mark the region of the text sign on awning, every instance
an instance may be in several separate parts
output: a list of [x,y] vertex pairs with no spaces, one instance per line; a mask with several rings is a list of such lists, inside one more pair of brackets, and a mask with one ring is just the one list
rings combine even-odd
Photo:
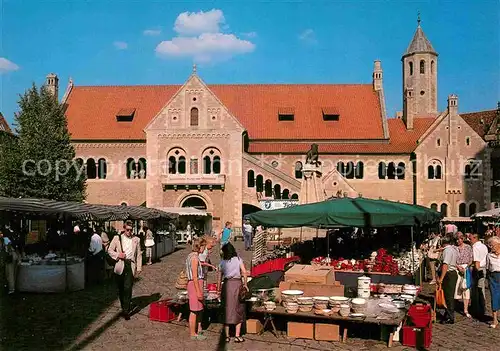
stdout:
[[287,208],[299,205],[299,201],[294,199],[295,200],[261,200],[260,202],[260,206],[262,210],[272,210],[286,208]]

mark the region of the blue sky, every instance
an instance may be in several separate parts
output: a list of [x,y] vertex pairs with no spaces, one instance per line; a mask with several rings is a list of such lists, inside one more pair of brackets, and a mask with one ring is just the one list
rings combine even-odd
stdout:
[[[402,107],[401,56],[410,42],[416,28],[417,11],[421,12],[423,30],[439,54],[438,89],[439,109],[445,109],[447,96],[452,93],[459,94],[459,110],[465,112],[495,108],[500,96],[500,6],[498,1],[298,1],[157,1],[9,0],[0,0],[0,82],[0,111],[12,122],[19,94],[24,92],[34,82],[41,84],[50,71],[59,75],[61,98],[70,76],[77,85],[111,85],[182,84],[191,73],[193,61],[198,62],[198,74],[207,84],[222,83],[370,83],[374,58],[383,60],[385,95],[389,117]],[[190,16],[182,13],[204,11],[202,16]]]

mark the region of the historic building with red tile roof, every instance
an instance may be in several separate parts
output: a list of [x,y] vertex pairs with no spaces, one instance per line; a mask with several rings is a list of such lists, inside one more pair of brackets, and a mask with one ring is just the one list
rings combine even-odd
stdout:
[[[305,154],[313,143],[318,145],[322,166],[325,197],[350,195],[387,199],[435,207],[448,216],[467,216],[477,211],[491,207],[494,178],[500,180],[498,170],[500,155],[487,141],[499,118],[496,110],[459,115],[458,97],[450,94],[446,111],[437,110],[438,55],[419,24],[413,38],[402,58],[403,72],[403,111],[395,118],[388,118],[386,114],[381,61],[375,61],[371,84],[279,84],[207,85],[196,72],[196,66],[184,85],[142,86],[79,86],[70,81],[62,102],[65,106],[69,128],[78,158],[87,165],[88,183],[88,201],[94,203],[139,205],[145,203],[151,207],[192,206],[205,209],[213,215],[217,229],[226,221],[232,221],[240,227],[243,215],[252,209],[261,208],[261,199],[286,200],[297,199],[300,193]],[[56,95],[58,87],[57,76],[50,74],[46,84]]]

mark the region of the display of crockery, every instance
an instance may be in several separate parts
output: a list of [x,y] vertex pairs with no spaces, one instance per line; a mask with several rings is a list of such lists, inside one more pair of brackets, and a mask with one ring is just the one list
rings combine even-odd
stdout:
[[299,307],[298,303],[290,302],[288,303],[287,303],[285,308],[287,313],[293,314],[298,312]]
[[405,294],[401,294],[400,297],[401,299],[412,302],[415,300],[415,296],[413,295]]
[[385,311],[383,312],[395,313],[399,312],[398,308],[395,305],[387,303],[380,303],[379,306]]
[[401,309],[406,308],[406,304],[407,304],[406,300],[400,299],[395,299],[391,302],[399,309]]
[[349,314],[349,317],[354,318],[361,318],[365,316],[365,314],[361,313],[353,313]]
[[311,304],[312,306],[313,302],[313,298],[311,297],[300,297],[296,299],[299,304]]
[[264,301],[264,306],[267,311],[274,311],[272,310],[276,309],[276,303],[272,301],[266,301],[265,303]]

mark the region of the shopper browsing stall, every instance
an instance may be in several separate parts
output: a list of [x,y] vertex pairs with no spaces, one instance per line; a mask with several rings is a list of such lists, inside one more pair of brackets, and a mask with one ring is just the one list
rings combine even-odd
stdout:
[[186,273],[188,280],[187,288],[188,294],[190,314],[189,319],[189,327],[191,339],[200,341],[207,339],[202,333],[201,327],[198,331],[197,329],[200,325],[202,314],[204,307],[203,303],[204,301],[203,284],[205,278],[203,273],[203,269],[200,260],[199,255],[204,252],[206,244],[205,239],[194,239],[192,246],[192,251],[188,256],[186,260]]
[[454,245],[455,241],[452,235],[447,235],[442,239],[442,244],[444,248],[443,255],[443,262],[440,276],[438,279],[437,283],[442,286],[445,296],[446,308],[443,323],[448,324],[454,324],[455,316],[454,309],[455,311],[455,300],[454,296],[458,277],[457,270],[458,251]]
[[488,240],[488,243],[491,248],[491,252],[488,254],[487,259],[486,268],[488,273],[489,279],[489,284],[491,295],[491,302],[493,314],[493,321],[491,325],[492,328],[496,328],[498,325],[498,310],[500,310],[500,237],[494,236]]

